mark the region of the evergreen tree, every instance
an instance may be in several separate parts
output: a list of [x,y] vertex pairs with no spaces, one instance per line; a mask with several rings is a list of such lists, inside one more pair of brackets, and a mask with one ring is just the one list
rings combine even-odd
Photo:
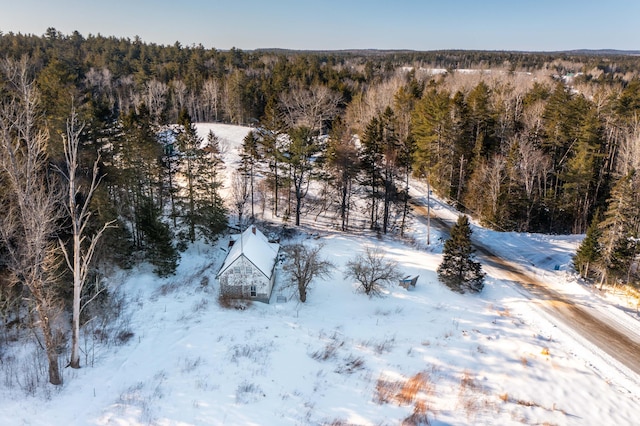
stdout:
[[163,147],[163,154],[161,158],[162,169],[163,175],[161,179],[160,190],[160,205],[164,205],[164,201],[168,196],[170,207],[170,216],[172,219],[174,229],[177,225],[177,220],[176,199],[179,192],[176,176],[179,170],[179,163],[178,152],[175,146],[175,140],[176,134],[172,131],[167,131],[159,133],[158,138]]
[[382,123],[379,117],[374,116],[367,125],[362,140],[362,145],[360,161],[364,172],[364,185],[369,187],[368,191],[370,200],[370,229],[379,229],[379,222],[378,224],[379,213],[380,185],[382,181],[383,145],[382,144]]
[[419,177],[427,177],[438,192],[444,195],[450,195],[453,171],[456,165],[454,146],[452,142],[453,126],[451,115],[451,102],[449,93],[445,91],[437,91],[434,87],[424,93],[423,97],[416,104],[412,116],[412,132],[416,147],[414,154],[414,170]]
[[[471,140],[479,141],[472,127],[472,121],[470,109],[464,94],[460,91],[457,91],[451,100],[452,110],[453,133],[452,144],[454,153],[452,166],[450,174],[449,196],[459,205],[462,200],[462,196],[466,188],[466,176],[472,172],[472,168],[474,155],[473,149],[475,145],[468,142]],[[485,133],[481,133],[483,139]]]
[[118,213],[133,225],[133,243],[139,248],[143,247],[144,239],[142,233],[137,227],[143,204],[144,199],[152,200],[160,207],[160,200],[162,147],[156,140],[156,128],[152,125],[148,110],[145,106],[141,105],[138,113],[132,111],[124,117],[121,123],[122,130],[120,135],[114,139],[113,168],[106,171],[108,179],[113,179],[114,189],[110,191],[113,204],[117,206]]
[[483,158],[487,158],[496,150],[497,144],[497,140],[495,136],[496,117],[491,104],[492,98],[491,90],[485,82],[482,81],[468,94],[466,102],[469,108],[469,112],[468,123],[471,127],[474,144],[473,149],[473,162],[479,161]]
[[249,191],[251,207],[251,220],[253,221],[255,217],[255,202],[254,198],[255,192],[255,175],[257,171],[258,162],[260,161],[259,142],[258,134],[253,131],[250,131],[243,140],[240,154],[241,164],[240,172],[241,172],[247,176],[249,180]]
[[265,171],[268,184],[273,190],[273,213],[277,218],[278,214],[279,191],[282,178],[279,173],[281,165],[283,162],[281,144],[281,137],[285,132],[285,126],[283,121],[278,112],[275,102],[271,100],[267,104],[264,115],[261,121],[260,143],[263,154],[268,164],[268,170]]
[[211,131],[207,138],[207,144],[200,152],[196,160],[195,168],[196,172],[196,178],[195,185],[197,192],[195,219],[196,226],[199,232],[209,241],[214,241],[218,235],[226,229],[227,225],[227,212],[220,194],[220,189],[222,185],[221,173],[224,168],[218,137]]
[[608,207],[603,220],[599,225],[601,234],[598,239],[600,247],[599,267],[601,275],[601,285],[614,280],[622,280],[628,277],[632,267],[637,248],[640,225],[640,200],[638,195],[640,188],[638,176],[635,172],[631,172],[619,180],[612,189]]
[[183,109],[180,113],[178,123],[181,127],[177,137],[178,146],[181,153],[181,159],[183,163],[182,173],[184,174],[187,183],[185,200],[183,200],[184,217],[188,231],[188,237],[191,242],[195,241],[196,234],[195,231],[197,219],[196,216],[196,201],[197,195],[195,182],[197,178],[196,167],[196,163],[201,153],[200,147],[201,139],[197,134],[197,131],[187,111]]
[[579,273],[581,277],[586,279],[591,277],[591,267],[599,261],[601,255],[598,240],[601,236],[601,232],[598,225],[598,220],[594,219],[588,229],[585,237],[578,248],[573,259],[573,263],[575,268]]
[[317,140],[308,127],[296,127],[289,131],[290,142],[285,157],[290,168],[291,172],[291,177],[294,188],[294,194],[296,199],[295,216],[295,222],[296,226],[300,226],[300,221],[302,204],[302,200],[306,197],[312,177],[314,163],[311,158],[319,151]]
[[77,105],[81,104],[80,99],[80,95],[76,86],[77,75],[69,63],[54,57],[40,72],[37,79],[37,86],[40,92],[41,100],[41,105],[46,117],[47,125],[50,130],[51,139],[47,147],[48,153],[54,161],[59,161],[61,158],[55,158],[63,152],[62,145],[62,135],[64,135],[66,130],[66,120],[68,116],[68,112]]
[[563,181],[562,208],[567,215],[566,221],[573,217],[573,222],[571,226],[571,232],[581,233],[585,230],[589,216],[593,213],[592,209],[596,201],[596,179],[601,166],[599,159],[599,154],[601,142],[601,130],[595,107],[591,107],[587,100],[583,97],[579,97],[574,101],[576,114],[580,115],[580,124],[577,129],[570,155],[567,155],[566,166],[561,177]]
[[359,168],[358,150],[354,138],[338,118],[334,126],[332,134],[329,140],[327,151],[327,163],[331,176],[331,183],[339,193],[340,197],[340,206],[341,230],[346,231],[348,227],[351,204],[351,196],[353,192],[353,183],[357,175]]
[[145,198],[142,202],[137,226],[143,235],[145,243],[145,250],[146,258],[151,264],[155,266],[154,273],[161,277],[165,277],[174,274],[179,260],[179,254],[173,243],[173,234],[168,225],[162,222],[160,209],[155,205],[151,199]]
[[[567,223],[571,221],[571,214],[567,215],[561,207],[561,198],[563,194],[563,171],[568,167],[567,162],[576,138],[576,129],[580,128],[578,121],[578,114],[581,107],[569,90],[562,82],[558,82],[545,105],[543,116],[544,136],[542,140],[542,147],[551,159],[552,179],[551,185],[546,195],[546,202],[550,211],[550,231],[557,231],[564,232],[571,226]],[[588,155],[579,155],[587,159]],[[567,187],[573,191],[572,186]],[[586,148],[583,152],[587,154]]]
[[400,162],[400,146],[396,129],[396,118],[392,109],[388,106],[381,116],[381,140],[384,160],[383,165],[383,182],[384,186],[383,219],[382,233],[387,234],[390,224],[392,203],[396,202],[397,194],[396,180],[398,176],[398,166]]
[[411,79],[406,86],[400,88],[394,97],[394,104],[396,119],[396,131],[398,139],[398,153],[396,162],[398,170],[398,178],[402,183],[402,188],[399,192],[400,201],[402,202],[402,217],[400,227],[400,234],[404,236],[409,210],[409,202],[410,178],[413,168],[413,157],[415,149],[415,142],[411,133],[412,122],[411,117],[416,103],[423,91],[423,86],[417,82],[412,71]]
[[468,218],[464,215],[460,215],[456,223],[451,229],[451,234],[449,239],[445,242],[443,252],[443,260],[437,270],[439,279],[452,290],[460,293],[471,292],[479,292],[483,290],[485,273],[482,270],[480,263],[474,260],[474,250],[471,243],[471,237],[472,231],[469,225]]

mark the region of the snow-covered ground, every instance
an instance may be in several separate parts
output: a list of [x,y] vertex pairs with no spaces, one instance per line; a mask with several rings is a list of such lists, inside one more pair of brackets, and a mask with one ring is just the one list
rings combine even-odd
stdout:
[[[316,281],[304,305],[297,302],[281,269],[271,304],[255,303],[244,310],[224,309],[217,302],[216,272],[224,260],[224,241],[218,246],[194,245],[184,253],[176,276],[159,280],[144,266],[113,277],[113,284],[127,295],[130,337],[124,344],[93,347],[90,364],[79,370],[65,369],[65,385],[52,391],[39,390],[28,396],[15,383],[10,387],[0,358],[0,424],[9,425],[396,425],[407,419],[428,418],[432,425],[496,424],[619,425],[635,424],[640,407],[640,378],[616,368],[607,368],[607,360],[546,317],[519,289],[490,271],[481,295],[456,295],[438,282],[435,271],[441,260],[442,242],[433,230],[430,247],[425,244],[426,227],[416,220],[411,229],[412,240],[400,241],[372,236],[356,236],[324,229],[295,237],[310,245],[323,244],[322,255],[336,266],[331,277]],[[546,277],[565,292],[573,292],[604,306],[625,327],[638,329],[637,317],[603,300],[580,284],[570,272],[570,258],[580,238],[492,232],[475,227],[475,235],[501,255],[511,258],[533,273]],[[370,298],[357,291],[354,282],[343,277],[344,265],[367,246],[380,247],[408,275],[420,275],[415,290],[390,285],[381,297]],[[198,125],[204,136],[211,129],[231,146],[237,146],[249,129],[222,125]],[[278,295],[286,296],[287,302],[275,302]],[[7,348],[4,354],[17,353],[16,348]]]

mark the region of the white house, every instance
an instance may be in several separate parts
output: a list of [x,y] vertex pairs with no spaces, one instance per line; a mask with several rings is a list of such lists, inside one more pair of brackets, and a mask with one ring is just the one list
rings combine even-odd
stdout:
[[280,244],[269,242],[265,235],[252,224],[241,234],[232,237],[233,243],[217,276],[220,286],[221,294],[229,297],[250,299],[268,303],[272,292],[275,278],[275,268]]

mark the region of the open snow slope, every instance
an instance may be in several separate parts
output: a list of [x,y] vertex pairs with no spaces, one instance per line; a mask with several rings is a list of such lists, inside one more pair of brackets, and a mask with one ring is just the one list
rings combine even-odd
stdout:
[[[0,375],[0,424],[7,425],[392,425],[427,417],[432,424],[451,425],[484,424],[633,425],[640,409],[638,377],[608,367],[598,351],[585,346],[551,320],[509,282],[489,273],[484,291],[479,295],[458,295],[437,282],[435,271],[441,260],[441,242],[434,232],[429,248],[425,243],[426,227],[416,220],[411,230],[415,243],[321,230],[312,237],[302,234],[295,239],[310,245],[323,244],[322,255],[336,266],[331,277],[316,281],[305,305],[297,302],[280,268],[275,295],[287,296],[287,303],[253,304],[245,310],[225,309],[218,305],[215,275],[224,258],[224,240],[218,246],[194,245],[184,253],[176,276],[159,280],[144,266],[113,278],[113,284],[127,295],[131,337],[123,346],[96,346],[93,364],[78,370],[65,369],[65,383],[60,389],[26,395]],[[580,239],[573,237],[493,233],[476,228],[477,235],[505,248],[504,253],[542,274],[552,274],[558,287],[582,289],[584,297],[601,300],[578,284],[568,270],[569,257]],[[381,297],[368,298],[343,276],[344,264],[367,246],[379,246],[408,275],[420,275],[416,288],[408,291],[398,286],[389,286]],[[249,129],[232,126],[205,125],[236,146]],[[617,314],[622,325],[637,328],[637,320],[629,311]]]

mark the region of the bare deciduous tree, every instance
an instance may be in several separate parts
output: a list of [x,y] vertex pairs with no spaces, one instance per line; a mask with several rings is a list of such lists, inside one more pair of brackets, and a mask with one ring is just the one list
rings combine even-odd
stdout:
[[150,113],[153,118],[155,123],[157,124],[161,122],[161,117],[165,110],[167,102],[167,96],[169,91],[169,87],[166,84],[154,79],[147,83],[146,103]]
[[498,211],[498,200],[502,189],[503,183],[506,177],[505,175],[506,159],[501,155],[495,155],[487,166],[487,193],[489,196],[490,204],[491,210],[490,208],[491,218],[496,218]]
[[387,259],[383,251],[379,248],[366,247],[365,252],[358,255],[347,263],[346,267],[345,278],[352,278],[359,282],[361,288],[364,293],[370,296],[379,294],[383,286],[399,279],[401,275],[398,269],[397,262]]
[[82,310],[81,301],[81,294],[89,272],[89,268],[98,242],[105,230],[112,226],[116,221],[106,222],[98,232],[90,237],[87,236],[87,227],[90,222],[91,213],[89,205],[101,179],[98,175],[98,169],[99,155],[94,163],[89,184],[84,194],[77,174],[79,166],[79,144],[80,136],[83,126],[78,126],[76,114],[73,110],[71,116],[67,123],[67,135],[63,139],[66,170],[58,169],[67,183],[67,192],[68,200],[65,206],[71,222],[72,232],[72,250],[71,255],[63,242],[59,241],[67,265],[73,276],[72,329],[72,345],[69,366],[73,368],[80,368],[79,339],[80,315]]
[[115,96],[117,100],[118,107],[123,115],[129,114],[131,107],[138,108],[138,104],[134,97],[134,86],[135,88],[134,80],[132,75],[126,75],[128,76],[123,76],[116,80],[114,84]]
[[37,324],[42,335],[48,360],[49,382],[57,386],[63,382],[59,367],[55,325],[61,306],[55,292],[54,284],[57,269],[56,248],[54,237],[61,216],[57,213],[61,196],[56,184],[48,178],[46,148],[49,134],[37,127],[37,112],[38,98],[35,86],[29,75],[28,59],[24,58],[18,62],[8,60],[2,63],[9,94],[0,108],[0,171],[8,188],[2,200],[0,220],[0,235],[7,249],[7,264],[13,281],[22,283],[29,291],[29,297],[37,314]]
[[205,108],[205,120],[210,121],[218,121],[218,113],[220,93],[219,85],[216,79],[211,78],[205,81],[203,85],[202,92],[202,96]]
[[108,104],[110,108],[114,107],[116,101],[113,84],[113,76],[111,72],[108,68],[105,67],[101,69],[90,68],[90,69],[85,76],[85,84],[95,93],[105,96],[108,100]]
[[306,302],[307,294],[312,281],[316,278],[321,277],[326,277],[330,275],[330,271],[333,266],[330,262],[321,258],[319,254],[323,246],[319,245],[314,248],[310,248],[302,244],[294,244],[283,247],[288,256],[288,261],[283,268],[290,274],[293,279],[293,284],[297,286],[299,298],[302,303]]
[[406,83],[406,79],[404,75],[395,75],[395,76],[378,84],[373,84],[368,86],[367,90],[361,93],[357,93],[347,107],[345,116],[345,120],[351,130],[356,133],[362,133],[365,129],[367,124],[376,116],[381,114],[388,106],[393,106],[395,95],[402,86]]
[[250,195],[249,191],[248,178],[246,174],[236,171],[234,171],[231,177],[231,201],[233,210],[238,214],[238,223],[242,228],[242,221],[244,213],[246,209],[246,205]]
[[173,106],[174,116],[178,117],[179,113],[182,109],[186,108],[188,91],[186,84],[182,80],[174,79],[171,83],[172,92],[174,103],[173,101]]
[[619,155],[616,162],[618,175],[624,176],[634,170],[640,170],[640,118],[636,117],[628,129],[625,129],[619,149]]
[[310,129],[312,133],[320,131],[324,121],[329,120],[334,117],[338,112],[338,108],[341,98],[337,93],[331,91],[328,87],[316,85],[308,89],[304,88],[296,88],[288,92],[282,94],[280,98],[280,103],[287,125],[292,128],[297,127],[305,127]]

